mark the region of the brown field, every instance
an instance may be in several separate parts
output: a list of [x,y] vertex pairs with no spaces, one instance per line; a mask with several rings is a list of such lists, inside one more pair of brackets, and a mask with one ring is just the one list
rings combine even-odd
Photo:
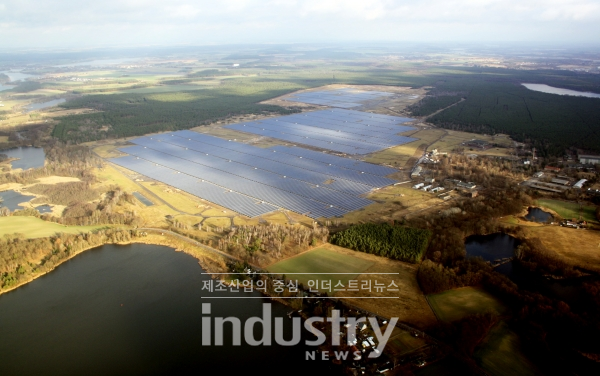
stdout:
[[[449,130],[443,130],[447,133],[437,141],[429,146],[428,150],[438,149],[439,152],[449,152],[456,148],[464,147],[460,143],[474,139],[478,139],[487,141],[491,143],[495,143],[509,148],[512,147],[513,143],[507,135],[500,135],[492,136]],[[499,148],[493,148],[486,150],[482,150],[465,148],[465,152],[481,155],[496,155],[505,156],[510,155],[511,149]]]
[[342,217],[339,221],[349,223],[355,223],[371,221],[399,220],[406,216],[426,210],[441,210],[452,204],[439,198],[434,194],[410,188],[413,184],[409,182],[401,185],[385,187],[367,196],[366,197],[377,202],[362,209],[348,213]]
[[575,265],[591,270],[600,271],[600,232],[593,230],[581,230],[553,225],[546,225],[542,226],[531,226],[523,227],[528,237],[534,237],[539,238],[544,245]]
[[406,167],[410,166],[405,166],[409,159],[417,153],[417,157],[421,156],[428,145],[434,144],[438,140],[445,135],[446,131],[444,130],[432,128],[428,128],[409,133],[409,131],[403,134],[420,139],[415,141],[380,151],[372,154],[365,158],[365,161],[372,163],[388,165],[398,168]]

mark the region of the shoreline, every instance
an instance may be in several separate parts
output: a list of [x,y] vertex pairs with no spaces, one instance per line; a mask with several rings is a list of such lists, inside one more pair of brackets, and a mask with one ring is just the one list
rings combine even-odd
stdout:
[[164,235],[149,235],[136,238],[123,242],[108,242],[84,248],[72,254],[55,264],[52,269],[35,274],[30,276],[13,286],[0,290],[0,296],[5,293],[13,291],[47,274],[52,272],[63,263],[70,260],[86,251],[108,245],[112,244],[116,245],[145,244],[170,247],[176,252],[183,252],[195,258],[202,269],[207,273],[214,273],[227,271],[225,268],[221,269],[216,269],[220,266],[215,258],[224,258],[216,252],[211,255],[207,249],[203,251],[200,247],[187,243],[197,249],[194,250],[188,249],[184,246],[182,247],[172,235],[166,234]]

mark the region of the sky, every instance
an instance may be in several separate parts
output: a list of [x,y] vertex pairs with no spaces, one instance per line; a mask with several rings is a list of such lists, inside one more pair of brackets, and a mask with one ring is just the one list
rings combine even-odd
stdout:
[[600,43],[600,0],[293,0],[86,0],[0,0],[0,48],[66,48],[165,45],[208,45],[212,44],[334,42],[348,41],[441,42],[532,42],[577,44]]

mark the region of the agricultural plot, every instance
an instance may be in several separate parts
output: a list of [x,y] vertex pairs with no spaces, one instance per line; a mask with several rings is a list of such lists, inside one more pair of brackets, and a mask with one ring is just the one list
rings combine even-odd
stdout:
[[519,338],[516,333],[510,330],[505,322],[499,322],[490,332],[479,349],[475,352],[474,357],[482,368],[490,375],[536,375],[540,374],[539,370],[523,355]]
[[340,88],[342,89],[307,92],[292,95],[286,98],[286,100],[296,102],[343,108],[351,108],[361,106],[366,101],[378,99],[393,96],[393,93],[376,91],[365,91],[349,88]]
[[[269,272],[285,274],[287,279],[297,280],[307,286],[309,281],[331,281],[332,287],[339,282],[346,287],[348,281],[356,279],[358,275],[365,271],[374,264],[374,262],[351,256],[338,253],[328,249],[323,248],[319,248],[279,262],[267,268]],[[288,273],[302,273],[304,274],[292,275]],[[334,274],[336,273],[354,273],[352,274]]]
[[428,295],[427,300],[437,316],[441,321],[450,322],[458,320],[470,314],[484,313],[490,311],[496,314],[501,314],[506,310],[500,301],[488,293],[479,288],[467,287],[455,289],[436,294]]
[[[417,266],[369,254],[354,251],[330,244],[324,244],[319,248],[279,262],[266,268],[271,272],[286,274],[286,279],[297,279],[305,283],[312,279],[337,281],[341,280],[344,286],[349,286],[343,281],[354,280],[358,281],[359,291],[351,291],[338,286],[339,291],[327,291],[328,294],[337,297],[343,297],[344,301],[356,307],[388,317],[398,317],[400,321],[423,328],[433,325],[436,321],[435,316],[428,304],[418,284],[416,277]],[[415,346],[419,347],[418,342],[403,334],[397,337],[394,332],[395,344],[395,352],[402,353],[409,351]],[[305,275],[290,275],[294,272],[308,273]],[[347,273],[353,273],[348,275],[331,274],[336,272]],[[385,284],[386,288],[374,288]],[[393,283],[397,287],[389,287]],[[392,292],[388,288],[397,290]],[[322,275],[315,273],[327,273]],[[368,286],[372,287],[370,292]]]
[[0,217],[0,237],[9,234],[20,233],[24,234],[26,238],[33,238],[46,237],[61,233],[78,234],[92,231],[107,226],[66,226],[42,220],[34,217],[20,216],[14,216],[12,217]]
[[366,206],[373,202],[359,196],[397,181],[383,177],[394,169],[316,152],[302,151],[298,148],[283,148],[264,149],[189,131],[180,131],[172,133],[143,137],[129,141],[136,145],[119,150],[130,155],[110,160],[116,164],[247,216],[254,217],[282,208],[314,218],[339,216]]
[[351,155],[361,155],[374,152],[416,140],[410,137],[398,135],[398,133],[411,131],[416,128],[400,125],[414,119],[385,115],[350,110],[333,109],[310,112],[229,125],[225,128],[259,135],[324,149],[331,150]]

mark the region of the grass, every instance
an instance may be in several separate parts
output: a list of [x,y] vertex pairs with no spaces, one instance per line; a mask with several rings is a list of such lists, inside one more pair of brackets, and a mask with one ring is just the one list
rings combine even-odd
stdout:
[[[304,273],[306,274],[286,276],[291,279],[296,279],[300,282],[309,287],[309,281],[331,281],[332,285],[340,282],[346,286],[349,280],[355,280],[360,274],[368,269],[374,263],[349,255],[344,255],[325,248],[318,248],[302,254],[277,263],[267,268],[270,272],[286,274],[287,273]],[[355,273],[342,275],[336,274],[324,274],[327,273]]]
[[539,370],[523,355],[519,338],[514,332],[509,329],[506,323],[500,321],[488,334],[483,343],[475,353],[474,357],[482,368],[490,375],[535,375],[539,374]]
[[525,232],[526,236],[539,238],[543,245],[563,257],[569,262],[587,269],[595,270],[600,272],[600,232],[592,230],[580,230],[557,226],[537,226],[525,227],[521,227]]
[[[568,219],[578,219],[580,214],[580,207],[579,203],[563,201],[547,199],[536,199],[536,205],[544,207],[550,209],[554,211],[563,218]],[[591,222],[598,222],[595,216],[595,206],[590,205],[588,206],[582,206],[581,214],[584,220]]]
[[77,234],[94,230],[106,227],[105,225],[95,226],[67,226],[61,225],[51,222],[47,222],[34,217],[18,216],[14,216],[10,217],[0,217],[0,236],[7,234],[21,233],[25,235],[26,238],[35,238],[52,236],[57,233],[64,233]]
[[[337,291],[334,296],[343,298],[345,302],[364,310],[376,313],[384,317],[398,317],[401,322],[405,322],[420,328],[427,328],[436,322],[435,316],[429,306],[420,288],[416,279],[417,266],[412,264],[355,251],[329,244],[324,244],[319,248],[274,264],[266,268],[272,272],[305,272],[311,273],[320,272],[356,272],[356,276],[352,275],[335,275],[331,277],[319,274],[318,279],[333,279],[338,280],[344,278],[357,280],[359,285],[359,291]],[[389,286],[393,280],[399,291],[389,291],[385,289],[377,292],[374,288],[370,291],[360,289],[368,281],[374,286],[375,282]],[[364,298],[366,296],[373,297],[372,299]],[[383,300],[379,297],[388,297]]]
[[231,226],[231,222],[230,218],[224,217],[214,217],[210,218],[206,218],[206,219],[203,224],[206,225],[214,227],[219,227],[228,228]]
[[491,295],[480,288],[468,287],[463,288],[455,289],[436,294],[428,295],[427,299],[439,320],[446,322],[452,322],[463,318],[468,315],[473,314],[482,313],[490,311],[496,314],[501,314],[506,310],[501,302]]

